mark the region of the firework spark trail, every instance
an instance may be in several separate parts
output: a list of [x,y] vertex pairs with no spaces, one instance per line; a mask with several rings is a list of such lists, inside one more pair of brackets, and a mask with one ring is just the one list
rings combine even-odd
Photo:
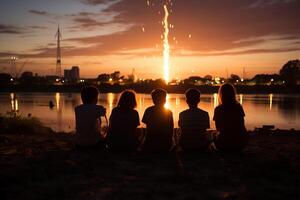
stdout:
[[164,74],[164,78],[166,83],[168,83],[170,80],[169,70],[170,70],[169,62],[170,58],[170,53],[169,36],[169,21],[168,23],[169,13],[168,7],[165,3],[164,8],[164,14],[165,12],[163,23],[164,28],[163,41],[163,56]]
[[[174,25],[170,24],[169,23],[169,17],[170,13],[169,8],[172,4],[171,0],[162,0],[166,2],[163,4],[164,16],[163,20],[162,21],[163,29],[163,33],[161,36],[161,37],[163,41],[163,59],[164,79],[167,85],[168,84],[170,80],[170,52],[169,37],[169,33],[171,28],[174,28]],[[153,2],[152,4],[150,0],[147,0],[147,6],[153,6],[155,5]],[[175,37],[173,38],[176,43],[178,43],[178,42]],[[145,28],[143,27],[142,26],[142,31],[145,32]]]

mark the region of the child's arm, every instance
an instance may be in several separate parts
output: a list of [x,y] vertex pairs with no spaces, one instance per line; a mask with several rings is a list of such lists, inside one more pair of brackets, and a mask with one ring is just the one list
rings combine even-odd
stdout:
[[149,113],[148,109],[146,109],[142,119],[142,122],[147,125],[147,124],[149,120]]
[[209,129],[210,127],[210,121],[209,114],[207,112],[206,120],[205,124],[206,122],[206,129]]
[[173,130],[174,126],[173,113],[171,111],[170,114],[170,125],[172,128]]
[[[102,106],[98,106],[98,112],[97,110],[98,117],[99,123],[100,121],[99,126],[101,123],[101,117],[105,116],[106,118],[106,109]],[[105,131],[101,131],[101,127],[100,125],[99,130],[100,134],[103,139],[105,139],[107,135],[107,130]]]
[[182,114],[180,113],[179,116],[178,125],[181,129],[182,125]]
[[106,114],[106,109],[102,106],[97,107],[100,109],[98,111],[99,117],[107,115]]

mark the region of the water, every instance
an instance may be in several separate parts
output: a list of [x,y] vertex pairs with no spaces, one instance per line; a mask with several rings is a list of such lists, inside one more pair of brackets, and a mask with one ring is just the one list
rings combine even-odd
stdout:
[[[21,115],[26,116],[30,113],[41,120],[46,125],[57,131],[73,131],[75,127],[74,107],[82,103],[81,102],[80,93],[19,93],[15,94],[11,93],[2,93],[0,96],[0,113],[4,114],[8,111],[17,110]],[[274,125],[278,128],[285,129],[300,129],[300,95],[292,95],[268,94],[270,95],[254,94],[248,95],[238,94],[237,98],[244,108],[246,115],[245,119],[247,128],[250,129],[264,125]],[[168,97],[166,106],[172,110],[175,124],[177,126],[179,112],[180,112],[187,108],[186,102],[183,94],[170,94]],[[214,107],[218,105],[217,94],[205,94],[201,96],[200,107],[209,112],[211,128],[216,129],[212,119]],[[99,97],[99,104],[105,106],[107,109],[107,115],[109,118],[111,111],[117,102],[119,94],[101,94]],[[137,94],[137,109],[141,118],[146,108],[152,105],[151,95],[146,94]],[[49,102],[51,99],[55,105],[54,109],[49,108]]]

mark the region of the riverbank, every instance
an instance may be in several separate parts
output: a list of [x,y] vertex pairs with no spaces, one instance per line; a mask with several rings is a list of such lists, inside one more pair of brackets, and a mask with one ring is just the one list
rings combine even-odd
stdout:
[[20,130],[16,133],[1,133],[0,138],[0,189],[1,199],[131,199],[247,199],[300,199],[299,187],[300,177],[300,131],[274,131],[252,132],[249,146],[244,153],[235,155],[218,153],[218,152],[184,154],[180,156],[173,153],[163,155],[153,154],[131,153],[114,154],[106,152],[80,152],[75,150],[72,143],[72,136],[67,134],[51,133],[30,133]]
[[[214,86],[204,85],[198,86],[185,84],[181,85],[167,85],[169,86],[162,85],[158,85],[146,84],[142,83],[140,84],[116,85],[107,84],[103,84],[99,85],[100,92],[105,93],[119,93],[126,89],[132,89],[139,93],[151,93],[152,90],[156,88],[161,87],[165,89],[170,93],[176,93],[180,94],[184,93],[187,89],[192,88],[197,88],[204,94],[208,94],[217,93],[219,86]],[[21,85],[8,85],[0,87],[0,93],[9,92],[58,92],[62,93],[79,92],[84,85],[85,84],[81,85]],[[257,85],[253,86],[241,85],[237,85],[236,88],[238,93],[247,94],[300,94],[300,85],[291,86],[273,85]]]

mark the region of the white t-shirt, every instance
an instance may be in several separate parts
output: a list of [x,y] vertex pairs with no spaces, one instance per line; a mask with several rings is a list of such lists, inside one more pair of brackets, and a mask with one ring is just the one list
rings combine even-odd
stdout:
[[100,138],[101,120],[101,116],[105,116],[106,112],[106,109],[102,106],[97,105],[93,104],[83,104],[76,107],[75,107],[76,129],[76,137],[75,142],[77,145],[84,146],[91,146],[96,144],[99,142]]

